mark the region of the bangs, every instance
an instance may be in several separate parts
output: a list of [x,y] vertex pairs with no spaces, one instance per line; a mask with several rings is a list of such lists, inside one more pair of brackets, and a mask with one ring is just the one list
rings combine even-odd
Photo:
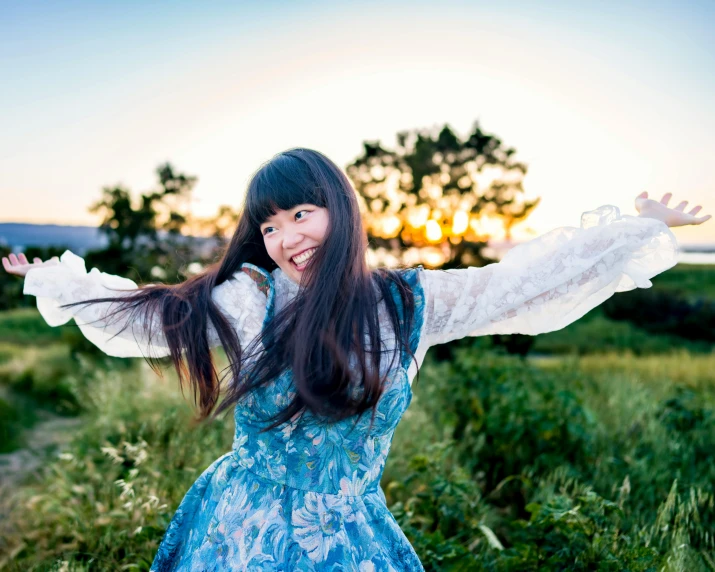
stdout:
[[308,203],[321,207],[325,207],[325,199],[312,178],[307,177],[303,169],[291,168],[291,165],[286,165],[286,169],[281,169],[275,160],[267,166],[251,181],[246,198],[246,211],[253,225],[259,226],[280,210],[289,210],[298,205]]

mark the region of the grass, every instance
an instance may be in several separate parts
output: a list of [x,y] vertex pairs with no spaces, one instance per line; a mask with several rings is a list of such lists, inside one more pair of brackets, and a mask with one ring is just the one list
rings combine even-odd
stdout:
[[[48,326],[37,310],[33,308],[22,308],[18,309],[0,312],[0,343],[19,345],[34,344],[38,345],[60,341],[62,339],[63,331],[74,326],[52,327]],[[0,349],[0,357],[3,353]]]
[[71,563],[70,569],[115,570],[131,564],[140,569],[147,569],[162,533],[180,499],[193,481],[216,457],[231,449],[231,423],[218,423],[193,427],[193,412],[171,382],[159,380],[143,366],[136,370],[94,369],[89,362],[78,366],[92,382],[90,387],[78,388],[78,398],[85,406],[84,422],[60,456],[48,461],[45,476],[39,483],[27,484],[12,500],[5,494],[6,504],[0,511],[7,516],[0,552],[5,554],[5,565],[24,570],[46,569],[59,560]]
[[652,279],[654,289],[666,292],[674,292],[681,293],[692,299],[704,297],[711,300],[715,300],[715,265],[700,265],[678,264],[673,268],[657,276]]
[[[683,353],[666,357],[613,354],[568,358],[537,365],[512,357],[464,349],[453,363],[434,363],[428,356],[411,405],[397,428],[382,483],[390,507],[429,570],[623,570],[708,570],[706,560],[712,549],[713,498],[715,435],[712,423],[715,356]],[[200,471],[231,447],[232,421],[194,426],[191,409],[174,385],[173,375],[159,381],[140,361],[131,369],[95,368],[92,361],[81,358],[74,373],[87,381],[72,387],[84,409],[83,423],[58,456],[48,461],[44,477],[4,496],[1,553],[9,570],[44,570],[65,561],[67,570],[147,569],[176,506]],[[611,538],[606,547],[599,538]]]
[[[423,417],[432,419],[470,474],[479,491],[466,499],[490,507],[481,517],[507,548],[497,557],[484,552],[460,554],[458,561],[472,569],[505,569],[605,569],[604,553],[613,561],[614,570],[631,569],[631,559],[650,562],[644,569],[710,570],[708,562],[713,550],[715,459],[715,355],[692,355],[685,351],[667,356],[636,356],[632,354],[606,354],[532,363],[464,348],[453,362],[425,365],[426,382],[417,392],[415,404],[422,414],[404,419],[394,439],[399,470],[390,475],[396,485],[386,488],[393,502],[416,503],[419,498],[438,499],[447,486],[461,484],[459,477],[445,484],[449,463],[435,460],[438,470],[430,466],[429,456],[422,461],[424,479],[414,488],[401,486],[410,472],[410,462],[401,452],[415,447],[409,440],[432,443],[436,437],[424,428]],[[435,547],[465,546],[459,536],[465,525],[451,532],[442,516],[424,509],[404,518],[405,531],[428,553]],[[556,565],[556,553],[541,561],[530,550],[554,541],[553,549],[568,559]],[[613,535],[613,551],[600,552],[596,538]],[[585,517],[569,523],[563,519],[575,509]],[[580,557],[592,560],[583,568],[575,565]],[[435,563],[435,569],[449,569],[445,560]],[[578,531],[583,525],[591,532],[584,539]],[[472,530],[477,539],[480,531],[475,525]]]
[[[715,357],[711,344],[688,342],[673,336],[655,336],[626,322],[609,322],[598,309],[564,330],[536,337],[533,351],[552,357],[526,360],[494,353],[484,338],[454,350],[454,359],[443,363],[427,357],[410,406],[398,426],[381,482],[389,507],[428,570],[524,571],[529,570],[715,571]],[[202,470],[231,447],[233,420],[195,425],[192,410],[178,391],[173,374],[159,381],[140,360],[104,360],[78,351],[73,335],[46,328],[35,310],[19,310],[0,315],[0,423],[9,418],[17,429],[36,406],[79,416],[82,422],[69,441],[47,461],[42,475],[0,495],[0,570],[148,570],[163,533],[179,501]],[[654,279],[654,288],[715,297],[715,268],[679,266]],[[30,405],[20,407],[18,395]]]

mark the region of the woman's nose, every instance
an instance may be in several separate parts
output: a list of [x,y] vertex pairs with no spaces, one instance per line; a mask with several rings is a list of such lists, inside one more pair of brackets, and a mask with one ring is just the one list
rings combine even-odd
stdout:
[[283,247],[286,249],[291,249],[298,245],[302,239],[302,235],[300,233],[291,231],[285,231],[283,238]]

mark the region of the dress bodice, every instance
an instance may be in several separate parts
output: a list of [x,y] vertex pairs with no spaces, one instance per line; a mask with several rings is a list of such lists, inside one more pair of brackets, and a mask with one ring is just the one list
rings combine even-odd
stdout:
[[[353,416],[337,422],[328,422],[308,411],[277,428],[264,432],[265,421],[287,406],[296,394],[290,369],[275,381],[252,391],[240,401],[235,410],[236,429],[233,450],[239,462],[244,468],[268,479],[302,490],[349,496],[354,496],[377,491],[394,432],[412,397],[410,382],[407,372],[411,357],[406,354],[386,377],[386,385],[377,404],[373,421],[369,410],[361,416]],[[294,294],[282,275],[271,274],[253,265],[244,265],[244,269],[266,290],[268,300],[264,326],[273,318],[278,302],[284,302]],[[417,275],[420,270],[413,269],[404,274],[415,295],[415,313],[410,341],[411,351],[416,351],[422,324],[423,293]],[[400,313],[401,309],[399,296],[393,291]]]

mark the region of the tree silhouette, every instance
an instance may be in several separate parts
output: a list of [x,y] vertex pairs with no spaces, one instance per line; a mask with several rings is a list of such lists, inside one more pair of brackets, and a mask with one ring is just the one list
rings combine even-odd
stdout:
[[198,178],[175,172],[171,164],[166,163],[159,166],[156,171],[161,188],[157,198],[158,203],[157,225],[164,230],[175,235],[181,234],[189,222],[190,214],[190,198]]
[[159,193],[153,193],[146,195],[141,195],[139,204],[135,206],[130,191],[122,186],[104,187],[102,199],[91,206],[88,210],[93,213],[101,213],[103,217],[99,227],[100,231],[107,236],[110,248],[119,248],[132,251],[136,248],[138,240],[149,239],[154,240],[156,236],[155,218],[157,214],[153,204],[159,199]]
[[134,251],[140,241],[145,244],[156,241],[159,228],[173,234],[180,234],[188,219],[188,202],[198,178],[175,172],[171,164],[165,162],[155,170],[159,180],[159,190],[141,194],[136,207],[129,190],[120,185],[113,187],[104,187],[102,199],[91,206],[89,212],[102,214],[103,218],[99,228],[108,238],[110,246]]
[[140,280],[146,280],[149,275],[171,281],[181,279],[182,268],[191,258],[192,238],[181,234],[190,222],[189,205],[192,191],[197,181],[197,177],[178,173],[170,163],[164,163],[156,169],[159,184],[157,189],[139,195],[138,200],[134,201],[130,191],[121,185],[103,188],[102,198],[90,207],[90,212],[102,214],[103,219],[99,228],[107,236],[109,244],[106,249],[87,253],[86,261],[89,268],[93,265],[100,266],[108,272],[124,275]]
[[228,205],[219,205],[216,215],[209,217],[192,217],[191,224],[192,232],[200,236],[214,238],[218,247],[226,246],[237,225],[240,217],[240,210]]
[[524,200],[523,179],[527,171],[525,164],[514,159],[515,150],[504,146],[495,135],[484,133],[476,121],[472,133],[462,140],[446,124],[437,132],[421,129],[397,133],[397,149],[388,150],[378,142],[363,142],[364,152],[345,168],[359,195],[372,250],[386,263],[414,264],[420,262],[428,266],[449,268],[468,265],[483,265],[487,260],[481,252],[490,237],[488,219],[500,220],[508,238],[514,225],[528,216],[540,200]]

